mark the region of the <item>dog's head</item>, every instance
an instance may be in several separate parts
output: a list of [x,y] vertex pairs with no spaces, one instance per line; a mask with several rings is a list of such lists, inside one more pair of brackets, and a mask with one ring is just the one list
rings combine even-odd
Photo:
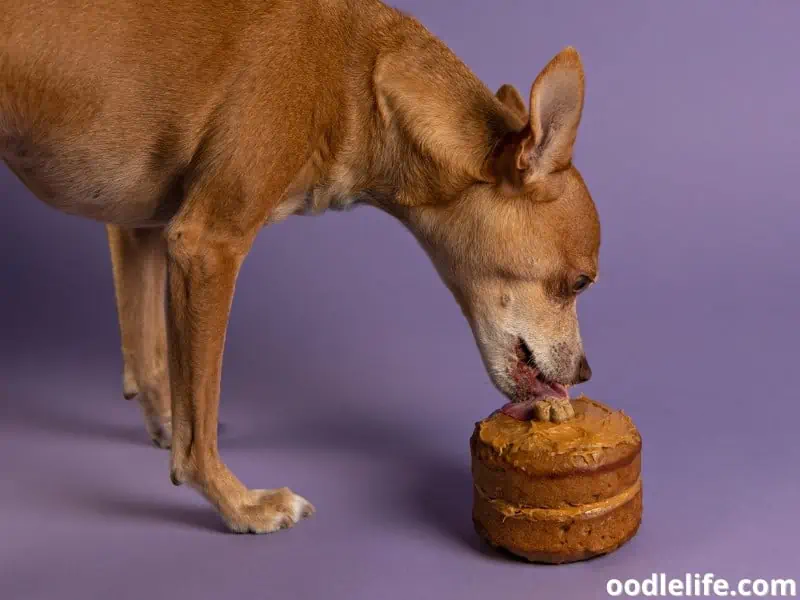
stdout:
[[583,349],[576,309],[577,297],[597,280],[600,230],[596,209],[586,186],[571,160],[584,99],[584,77],[580,59],[576,51],[567,48],[553,59],[536,79],[531,89],[529,111],[516,89],[504,85],[496,94],[508,128],[487,150],[481,177],[460,188],[451,202],[419,207],[414,214],[412,228],[469,321],[484,362],[495,385],[511,399],[566,395],[565,386],[587,381],[591,374]]

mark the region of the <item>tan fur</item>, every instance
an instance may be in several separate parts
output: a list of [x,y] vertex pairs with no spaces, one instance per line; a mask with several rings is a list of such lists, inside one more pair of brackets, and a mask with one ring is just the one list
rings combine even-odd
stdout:
[[113,276],[122,344],[123,364],[123,394],[127,400],[138,396],[145,418],[146,427],[154,443],[163,448],[169,447],[171,436],[171,418],[169,384],[167,365],[167,346],[165,320],[166,247],[159,229],[126,229],[108,224],[107,231],[111,253]]
[[417,237],[466,315],[494,384],[512,399],[516,392],[509,374],[520,338],[530,347],[544,376],[567,385],[589,377],[578,330],[574,286],[580,275],[596,278],[600,230],[594,205],[571,157],[583,103],[584,75],[577,52],[567,48],[551,61],[532,85],[529,112],[518,92],[508,85],[493,95],[444,45],[414,20],[374,0],[125,0],[91,3],[80,0],[6,0],[0,19],[0,151],[5,162],[41,200],[65,212],[99,220],[108,225],[124,358],[124,394],[139,396],[152,437],[160,445],[169,445],[167,397],[171,405],[171,472],[174,483],[190,483],[214,505],[232,530],[265,532],[288,526],[314,510],[308,502],[289,490],[248,490],[225,466],[216,448],[219,386],[226,327],[238,271],[260,228],[293,214],[312,214],[359,204],[373,205],[393,215]]

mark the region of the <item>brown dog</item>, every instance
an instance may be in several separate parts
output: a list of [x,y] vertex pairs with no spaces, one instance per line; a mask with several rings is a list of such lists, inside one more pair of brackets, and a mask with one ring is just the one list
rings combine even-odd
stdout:
[[[493,383],[511,399],[565,396],[565,387],[590,377],[578,329],[575,297],[596,279],[600,230],[593,202],[571,159],[585,93],[581,59],[573,49],[565,49],[548,64],[532,85],[529,112],[516,89],[506,85],[493,95],[448,48],[414,20],[374,0],[5,0],[0,16],[0,152],[5,162],[40,199],[62,211],[106,222],[112,255],[124,359],[124,395],[139,397],[149,433],[160,447],[171,446],[171,478],[196,487],[218,510],[232,531],[268,532],[291,525],[314,510],[306,500],[287,489],[248,490],[221,461],[216,443],[221,362],[229,311],[239,268],[261,227],[287,217],[368,203],[393,215],[417,237],[465,314]],[[568,405],[553,402],[552,418],[562,418]]]

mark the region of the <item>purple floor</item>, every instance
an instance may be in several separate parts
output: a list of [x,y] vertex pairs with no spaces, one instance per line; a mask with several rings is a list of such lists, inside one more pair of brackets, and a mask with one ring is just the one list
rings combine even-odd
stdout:
[[[710,572],[733,580],[740,577],[787,577],[798,573],[799,500],[796,397],[785,391],[795,360],[787,330],[797,315],[776,305],[760,318],[726,304],[696,322],[671,324],[626,314],[619,324],[594,325],[598,378],[586,391],[627,410],[636,420],[644,438],[645,520],[639,536],[612,556],[556,569],[516,563],[479,546],[471,528],[467,442],[472,422],[489,412],[497,401],[468,345],[467,335],[437,306],[453,347],[435,331],[404,335],[407,346],[375,351],[386,324],[376,332],[338,348],[336,336],[321,336],[332,348],[311,353],[316,365],[310,375],[288,363],[299,362],[301,350],[272,367],[260,353],[263,345],[251,345],[239,334],[232,337],[221,436],[223,451],[231,467],[250,485],[289,485],[317,503],[318,515],[294,529],[263,537],[236,536],[223,531],[217,517],[187,488],[173,488],[167,477],[167,454],[146,443],[135,406],[121,400],[115,361],[111,365],[35,353],[6,358],[0,407],[0,590],[3,598],[234,597],[248,591],[265,598],[603,598],[606,579]],[[759,378],[746,378],[735,362],[747,356],[747,368]],[[370,375],[359,381],[354,376],[367,360]],[[325,364],[322,354],[334,353],[338,364]],[[260,351],[251,364],[245,355],[251,347]],[[753,343],[768,350],[752,356]]]
[[472,530],[468,443],[473,424],[503,402],[488,382],[467,326],[421,251],[402,229],[374,210],[290,221],[263,233],[243,270],[232,315],[224,370],[221,445],[225,460],[248,485],[261,487],[289,486],[315,503],[318,515],[291,530],[261,537],[226,534],[214,513],[191,490],[170,485],[167,454],[148,444],[136,405],[123,401],[110,269],[102,226],[60,215],[37,202],[3,167],[0,172],[0,600],[215,598],[393,600],[417,598],[583,600],[606,597],[606,580],[711,572],[726,579],[800,577],[800,456],[797,391],[800,279],[798,272],[800,207],[796,189],[800,89],[797,74],[799,4],[773,2],[767,11],[747,2],[596,3],[572,1],[542,5],[537,28],[537,3],[464,1],[457,12],[422,0],[399,2],[445,39],[493,89],[508,80],[525,91],[541,66],[562,46],[574,43],[585,56],[588,98],[576,158],[599,207],[603,231],[602,279],[580,302],[582,329],[594,376],[583,392],[629,412],[643,434],[645,517],[640,532],[629,545],[602,559],[560,567],[530,566],[482,548]]

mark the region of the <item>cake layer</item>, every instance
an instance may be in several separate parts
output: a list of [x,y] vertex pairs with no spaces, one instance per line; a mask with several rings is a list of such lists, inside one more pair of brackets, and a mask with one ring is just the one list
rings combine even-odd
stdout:
[[530,561],[556,564],[583,560],[614,551],[635,535],[641,522],[642,508],[641,484],[638,479],[635,484],[617,496],[595,503],[569,509],[534,509],[516,506],[486,497],[479,489],[475,488],[473,519],[476,530],[491,546],[503,548]]
[[547,476],[532,476],[523,469],[506,465],[493,453],[488,453],[478,445],[473,452],[472,471],[473,479],[490,497],[504,500],[513,505],[529,506],[534,505],[541,508],[559,508],[590,503],[613,497],[632,485],[638,479],[641,468],[640,454],[637,452],[623,458],[620,462],[595,471]]

